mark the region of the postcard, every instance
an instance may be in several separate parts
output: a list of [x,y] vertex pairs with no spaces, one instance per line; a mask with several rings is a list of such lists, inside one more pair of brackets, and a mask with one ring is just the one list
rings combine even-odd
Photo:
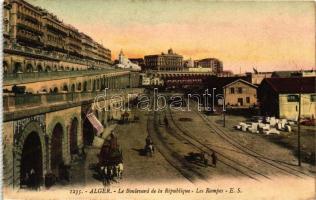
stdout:
[[2,125],[2,199],[23,199],[44,200],[67,199],[144,200],[190,199],[195,200],[218,199],[238,199],[244,200],[262,199],[315,200],[315,134],[316,128],[315,3],[311,1],[265,1],[157,0],[153,1],[139,0],[66,0],[3,0],[2,17]]

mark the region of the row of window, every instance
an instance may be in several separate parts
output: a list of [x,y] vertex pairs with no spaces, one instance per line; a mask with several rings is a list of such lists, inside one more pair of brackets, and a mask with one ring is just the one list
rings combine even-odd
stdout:
[[24,13],[32,16],[36,18],[39,18],[40,16],[40,15],[33,11],[23,6],[19,5],[18,4],[18,9],[17,7],[18,12]]
[[230,88],[230,92],[231,94],[235,94],[236,93],[241,94],[246,91],[246,88],[239,87],[237,88],[232,88],[234,87]]
[[[290,102],[299,102],[299,95],[288,95],[287,97],[287,101]],[[310,95],[310,101],[312,102],[316,102],[316,94],[312,94],[314,95]]]

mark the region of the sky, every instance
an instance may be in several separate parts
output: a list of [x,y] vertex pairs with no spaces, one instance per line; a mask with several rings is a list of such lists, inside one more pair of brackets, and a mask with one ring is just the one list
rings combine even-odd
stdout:
[[313,2],[243,2],[206,1],[198,0],[193,1],[175,0],[158,0],[154,1],[144,0],[105,0],[26,0],[31,4],[39,6],[53,13],[66,23],[74,26],[108,48],[112,50],[112,59],[116,59],[121,48],[126,56],[135,58],[151,54],[159,54],[172,48],[174,52],[184,56],[184,59],[199,59],[213,57],[223,60],[224,70],[231,70],[236,73],[250,71],[254,67],[261,71],[305,69],[315,69],[315,14]]

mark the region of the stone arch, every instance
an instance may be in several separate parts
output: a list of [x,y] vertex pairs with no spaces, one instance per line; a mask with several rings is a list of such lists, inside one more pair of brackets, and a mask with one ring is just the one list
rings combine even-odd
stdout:
[[60,70],[64,71],[64,67],[62,66],[60,66]]
[[18,73],[22,72],[22,64],[19,62],[15,62],[14,66],[13,73]]
[[49,66],[47,66],[45,71],[48,72],[52,71],[51,67]]
[[50,147],[51,157],[51,163],[50,168],[51,166],[51,171],[56,175],[60,174],[58,173],[59,165],[64,162],[63,155],[63,138],[65,133],[64,133],[62,125],[60,123],[56,123],[53,130],[51,134],[50,142],[51,148]]
[[3,73],[6,74],[7,74],[9,70],[9,66],[7,62],[8,61],[3,61]]
[[70,124],[69,136],[70,152],[72,154],[77,154],[78,152],[78,143],[79,127],[79,121],[77,117],[73,117]]
[[29,62],[26,66],[26,72],[33,72],[33,65],[30,63]]
[[65,83],[64,82],[62,90],[68,92],[68,85]]
[[81,82],[79,82],[77,86],[77,90],[80,91],[81,91]]
[[[38,121],[32,121],[27,124],[22,132],[21,137],[17,140],[17,144],[15,145],[14,146],[14,165],[14,177],[13,177],[15,186],[21,186],[21,178],[22,176],[21,171],[21,167],[23,167],[22,162],[21,164],[24,155],[22,155],[23,153],[23,148],[25,143],[28,139],[31,134],[33,134],[31,135],[37,134],[40,143],[41,153],[40,152],[41,167],[38,178],[39,177],[43,180],[46,163],[46,150],[45,152],[46,147],[45,138],[43,129]],[[23,171],[22,169],[22,173],[26,172],[27,169],[24,169]],[[37,138],[32,136],[31,136],[33,138]],[[40,157],[35,157],[38,158]]]
[[[38,72],[42,72],[43,70],[43,68],[41,64],[38,64],[37,66],[37,70]],[[48,65],[47,68],[50,68]]]
[[96,89],[96,80],[94,78],[93,82],[93,86],[92,90],[95,91]]
[[96,90],[100,89],[100,83],[99,79],[97,79],[96,88]]
[[[65,120],[60,116],[55,116],[52,120],[47,129],[48,136],[50,143],[49,141],[49,145],[50,159],[48,167],[52,170],[51,165],[52,167],[51,159],[52,161],[51,153],[53,152],[51,152],[54,147],[52,145],[53,134],[54,130],[58,124],[58,131],[60,131],[62,130],[62,153],[62,161],[68,164],[69,158],[69,154],[68,149],[69,151],[68,144],[68,137],[66,128],[65,124]],[[53,163],[53,165],[57,165],[59,163]],[[57,157],[57,158],[61,155],[56,155]],[[59,142],[61,141],[56,141],[56,143]],[[58,153],[57,151],[56,153]],[[55,172],[56,174],[56,171]]]
[[[27,187],[35,187],[37,188],[41,184],[43,176],[43,168],[42,151],[40,139],[37,132],[31,132],[25,140],[22,150],[20,166],[20,187],[26,186]],[[35,177],[33,178],[32,179],[32,183],[30,183],[29,178],[30,177]]]
[[71,87],[71,92],[75,92],[75,84],[72,84]]
[[83,86],[83,91],[86,92],[87,90],[87,81],[84,81]]
[[53,71],[58,71],[56,64],[55,66],[54,64]]
[[54,92],[52,93],[58,93],[59,89],[58,91],[58,87],[54,87],[52,91]]

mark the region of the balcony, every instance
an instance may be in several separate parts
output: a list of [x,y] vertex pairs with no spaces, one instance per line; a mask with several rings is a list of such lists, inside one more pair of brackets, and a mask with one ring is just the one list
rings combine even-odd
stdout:
[[70,62],[85,65],[89,65],[90,63],[86,61],[73,56],[66,56],[59,54],[54,53],[56,52],[46,51],[41,49],[28,47],[19,45],[17,44],[12,44],[4,43],[4,52],[7,52],[21,54],[29,54],[27,55],[38,57],[50,59],[61,61]]
[[8,85],[19,84],[20,84],[37,81],[37,82],[42,81],[54,80],[59,79],[76,77],[80,76],[84,76],[99,75],[114,72],[123,72],[128,70],[119,69],[115,69],[111,67],[108,67],[104,68],[104,67],[101,69],[82,70],[78,71],[62,71],[42,72],[23,73],[9,74],[4,74],[3,83],[4,86]]
[[[68,93],[46,94],[32,94],[10,95],[3,95],[3,104],[4,114],[13,113],[20,111],[23,116],[29,114],[24,111],[27,110],[34,110],[38,109],[38,111],[42,111],[42,109],[46,107],[48,108],[54,106],[59,106],[72,107],[75,103],[79,104],[83,102],[89,101],[93,101],[99,95],[105,95],[104,91],[100,91],[96,92],[82,92]],[[128,94],[142,93],[144,89],[138,88],[130,88],[128,89],[117,89],[107,90],[106,97],[104,98],[100,98],[100,100],[109,99],[113,96],[116,95],[126,96]]]

